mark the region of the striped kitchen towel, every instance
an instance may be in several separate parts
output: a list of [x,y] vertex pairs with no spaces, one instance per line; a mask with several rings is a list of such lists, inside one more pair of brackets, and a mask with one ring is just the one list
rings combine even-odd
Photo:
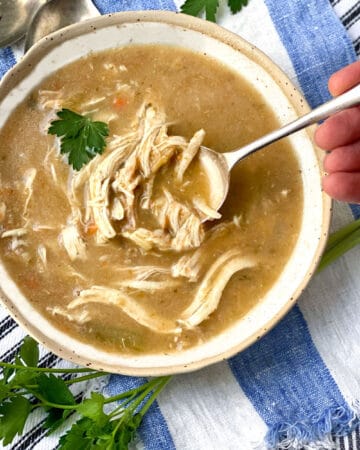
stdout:
[[[320,274],[314,277],[298,303],[278,325],[262,339],[245,351],[229,360],[193,373],[174,377],[147,414],[140,429],[136,447],[151,450],[248,450],[256,448],[281,449],[360,449],[359,418],[360,384],[360,281],[359,272],[360,248],[356,248]],[[218,13],[218,22],[257,46],[272,58],[303,92],[312,107],[329,99],[327,80],[331,73],[355,60],[360,48],[360,2],[346,0],[250,0],[248,6],[235,16],[231,15],[225,1],[221,3]],[[10,448],[18,450],[45,450],[57,448],[57,436],[44,436],[41,413],[36,413],[24,436],[18,439]],[[101,13],[139,9],[162,9],[177,10],[183,1],[161,0],[93,0]],[[0,351],[2,360],[11,361],[24,334],[2,309],[0,315]],[[332,228],[336,229],[360,215],[360,206],[335,203]],[[138,378],[112,375],[103,389],[111,395],[136,386],[145,380]],[[19,46],[0,50],[0,76],[13,64],[22,51]],[[43,350],[41,363],[52,366],[66,363]],[[90,383],[81,390],[102,389]]]

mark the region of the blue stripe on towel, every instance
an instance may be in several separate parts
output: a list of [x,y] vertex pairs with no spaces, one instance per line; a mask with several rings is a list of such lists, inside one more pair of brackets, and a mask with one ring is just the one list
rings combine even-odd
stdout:
[[[176,450],[166,422],[156,401],[155,401],[150,408],[147,414],[145,415],[138,431],[142,442],[146,450]],[[107,394],[112,396],[128,390],[136,388],[145,383],[148,379],[141,377],[133,377],[116,375],[112,375],[106,388]]]
[[360,217],[360,204],[351,204],[350,207],[352,211],[353,215],[356,218],[354,219],[359,219]]
[[16,62],[14,55],[11,48],[10,47],[6,47],[4,48],[0,48],[0,80],[2,77]]
[[171,0],[93,0],[99,11],[103,14],[123,11],[140,10],[167,10],[176,11],[175,3]]
[[[304,94],[311,106],[314,107],[328,100],[330,96],[327,87],[327,81],[330,75],[339,69],[356,60],[356,55],[351,41],[339,19],[335,14],[328,0],[289,1],[285,0],[264,0],[271,16],[273,22],[293,64],[298,79]],[[325,33],[317,33],[317,29],[328,29],[325,40]]]
[[[316,349],[300,309],[296,306],[270,333],[244,352],[231,359],[229,363],[232,370],[241,387],[269,427],[267,442],[270,448],[287,448],[296,443],[302,445],[328,439],[330,434],[347,435],[355,423],[353,413],[343,398],[336,384]],[[304,2],[290,2],[286,0],[265,0],[273,22],[291,60],[303,91],[310,105],[314,107],[330,98],[326,82],[332,73],[355,60],[355,53],[350,40],[327,0],[308,0]],[[326,41],[316,30],[325,26],[328,30]]]
[[267,439],[270,448],[274,448],[282,441],[287,440],[304,439],[304,444],[324,439],[330,432],[348,435],[353,414],[343,398],[338,388],[318,353],[309,333],[306,323],[298,307],[296,305],[285,318],[271,331],[264,337],[248,349],[229,360],[229,365],[241,387],[269,428]]

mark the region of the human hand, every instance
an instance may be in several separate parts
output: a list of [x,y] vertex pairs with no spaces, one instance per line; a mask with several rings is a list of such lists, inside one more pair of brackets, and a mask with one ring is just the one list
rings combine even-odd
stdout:
[[[315,141],[317,145],[325,150],[330,151],[326,156],[324,162],[324,168],[328,175],[323,178],[323,188],[331,197],[343,201],[355,203],[360,203],[360,105],[338,113],[332,116],[319,126],[315,134]],[[328,84],[330,93],[335,97],[360,83],[360,60],[345,67],[331,76]]]

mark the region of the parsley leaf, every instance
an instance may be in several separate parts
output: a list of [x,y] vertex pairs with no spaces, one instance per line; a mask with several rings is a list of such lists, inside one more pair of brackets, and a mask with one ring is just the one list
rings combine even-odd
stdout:
[[31,409],[31,405],[28,399],[22,396],[18,396],[0,404],[0,442],[2,439],[4,445],[11,443],[16,434],[21,435],[23,429],[26,421]]
[[68,160],[75,170],[80,170],[83,165],[87,163],[98,154],[102,153],[105,147],[105,137],[109,135],[108,125],[103,122],[96,122],[85,116],[83,116],[67,109],[63,109],[57,113],[59,120],[52,121],[47,133],[60,137],[61,143],[60,150],[62,154],[68,154]]
[[15,373],[10,382],[8,383],[9,387],[21,386],[25,386],[31,384],[35,384],[38,378],[39,374],[32,371],[31,370],[24,367],[24,369],[18,369]]
[[75,450],[73,449],[82,450],[90,450],[92,447],[93,438],[87,435],[88,430],[92,429],[93,421],[90,419],[85,418],[78,421],[73,425],[69,431],[60,438],[59,444],[59,450]]
[[96,423],[101,426],[106,422],[106,417],[107,417],[103,411],[104,402],[105,400],[104,396],[98,393],[92,391],[91,398],[84,400],[77,408],[77,412],[86,417],[92,419]]
[[[219,0],[186,0],[181,7],[181,12],[194,16],[198,16],[205,8],[206,18],[207,20],[215,22],[216,20],[216,14],[219,4]],[[249,0],[226,0],[229,6],[232,13],[234,14],[240,11],[242,7],[247,5]]]
[[30,336],[26,336],[23,341],[23,343],[20,349],[20,356],[23,361],[27,366],[36,367],[38,363],[39,357],[39,351],[37,342],[32,338]]
[[216,12],[218,8],[219,4],[219,0],[186,0],[184,4],[181,7],[181,12],[185,13],[190,15],[197,16],[205,9],[206,19],[215,23],[216,19]]
[[75,400],[73,395],[66,384],[62,379],[57,377],[52,374],[46,375],[41,373],[38,378],[38,390],[41,395],[47,402],[62,405],[75,405]]
[[234,14],[238,12],[242,9],[243,6],[247,6],[249,0],[228,0],[228,4],[232,13]]
[[74,411],[68,410],[63,410],[56,408],[52,408],[48,410],[48,415],[43,425],[43,428],[47,429],[49,435],[62,425],[73,412]]

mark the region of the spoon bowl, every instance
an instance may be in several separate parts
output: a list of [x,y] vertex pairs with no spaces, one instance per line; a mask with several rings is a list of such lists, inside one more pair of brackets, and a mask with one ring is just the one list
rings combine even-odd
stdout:
[[0,47],[6,46],[14,43],[20,39],[25,35],[32,16],[44,4],[49,0],[0,0]]
[[38,9],[33,17],[26,36],[25,43],[25,52],[42,38],[55,31],[75,23],[101,15],[91,0],[50,0],[52,1],[43,2],[43,5]]
[[199,158],[205,170],[212,182],[213,189],[211,207],[217,211],[223,204],[227,196],[230,183],[230,170],[240,161],[251,154],[281,139],[305,128],[343,110],[360,104],[360,84],[354,87],[343,94],[327,102],[279,129],[269,133],[241,148],[227,153],[220,153],[203,146],[200,149]]

